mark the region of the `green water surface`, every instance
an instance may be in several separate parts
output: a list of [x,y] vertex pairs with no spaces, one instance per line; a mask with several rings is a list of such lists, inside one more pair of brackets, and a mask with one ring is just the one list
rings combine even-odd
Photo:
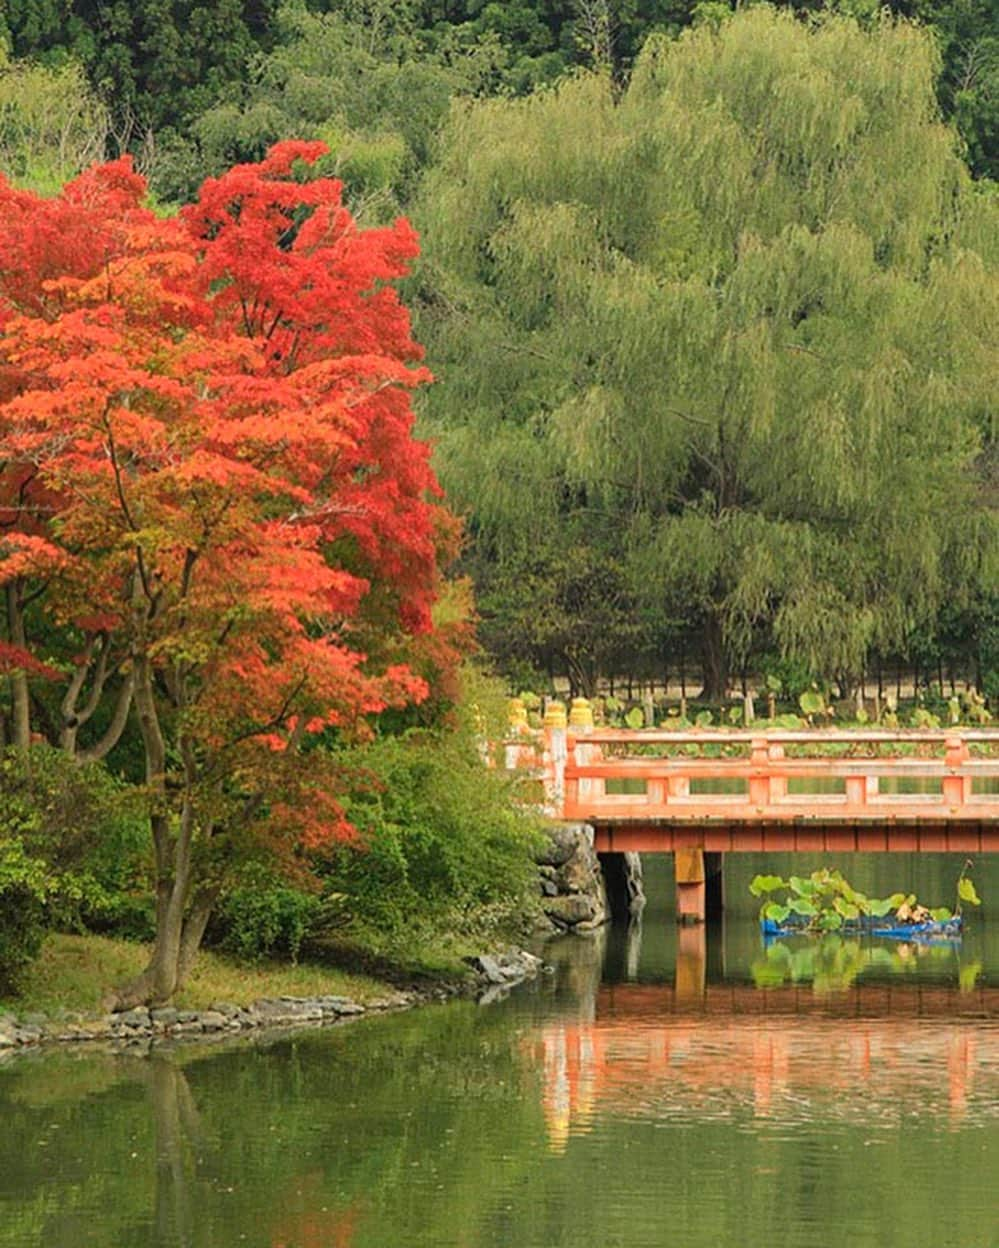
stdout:
[[[924,951],[883,942],[835,943],[818,954],[804,942],[776,956],[763,947],[744,886],[760,863],[733,857],[727,869],[728,909],[724,923],[701,936],[679,935],[665,909],[671,879],[666,863],[647,863],[651,900],[641,927],[548,946],[553,972],[493,1003],[460,1002],[288,1036],[119,1054],[71,1050],[9,1057],[0,1064],[0,1246],[258,1245],[273,1248],[698,1248],[717,1245],[991,1247],[999,1244],[999,910],[987,911],[989,897],[999,898],[999,863],[975,871],[987,912],[972,919],[962,945]],[[859,886],[917,887],[933,901],[945,901],[959,862],[895,857],[852,862]]]

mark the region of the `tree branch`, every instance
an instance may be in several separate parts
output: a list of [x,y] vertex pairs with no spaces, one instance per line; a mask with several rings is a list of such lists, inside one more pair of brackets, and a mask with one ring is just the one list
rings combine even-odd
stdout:
[[112,719],[107,729],[98,742],[77,754],[78,761],[83,762],[97,761],[104,758],[118,742],[126,725],[132,701],[134,689],[134,673],[130,671],[126,675],[119,693]]

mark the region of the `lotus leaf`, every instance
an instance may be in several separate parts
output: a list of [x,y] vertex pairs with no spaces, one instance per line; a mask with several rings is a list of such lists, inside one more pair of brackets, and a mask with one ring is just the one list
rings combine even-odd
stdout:
[[981,902],[976,891],[973,881],[969,878],[962,876],[958,882],[958,894],[961,901],[966,902],[974,906],[979,906]]
[[843,897],[836,897],[833,903],[835,911],[844,919],[849,920],[855,920],[859,918],[860,912],[858,906],[847,900]]
[[776,902],[770,902],[764,908],[763,912],[765,917],[779,923],[784,922],[789,916],[791,912],[789,907]]
[[754,896],[759,896],[764,893],[769,893],[781,888],[787,888],[787,882],[777,875],[758,875],[750,882],[749,891]]

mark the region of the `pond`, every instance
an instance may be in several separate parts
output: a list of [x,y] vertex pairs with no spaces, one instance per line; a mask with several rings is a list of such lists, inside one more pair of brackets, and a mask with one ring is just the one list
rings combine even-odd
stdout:
[[[763,947],[745,886],[761,862],[733,858],[727,867],[727,917],[704,934],[678,932],[666,913],[669,865],[648,863],[651,901],[640,927],[547,946],[552,973],[494,1003],[459,1002],[266,1040],[182,1046],[147,1057],[63,1050],[9,1058],[0,1069],[0,1246],[263,1245],[269,1248],[701,1248],[708,1245],[848,1245],[865,1248],[903,1241],[981,1248],[997,1243],[995,1160],[999,1153],[999,908],[999,862],[974,872],[986,904],[960,945],[925,951],[885,942],[837,942],[817,953],[802,942],[776,955]],[[847,863],[859,886],[887,881],[947,900],[961,862],[895,858]],[[787,869],[771,855],[766,868]]]

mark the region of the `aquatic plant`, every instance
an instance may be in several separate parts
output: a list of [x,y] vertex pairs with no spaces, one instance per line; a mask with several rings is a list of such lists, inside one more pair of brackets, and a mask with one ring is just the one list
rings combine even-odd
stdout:
[[892,917],[897,923],[915,926],[929,921],[948,922],[960,915],[962,903],[978,906],[981,902],[967,872],[971,864],[967,861],[957,882],[957,899],[955,908],[926,906],[920,903],[914,893],[897,892],[883,898],[872,898],[853,887],[837,869],[821,868],[806,876],[756,875],[750,884],[750,892],[755,896],[764,898],[759,917],[783,925],[793,916],[805,921],[798,925],[805,930],[836,931],[847,925],[861,925],[865,919],[885,919]]

